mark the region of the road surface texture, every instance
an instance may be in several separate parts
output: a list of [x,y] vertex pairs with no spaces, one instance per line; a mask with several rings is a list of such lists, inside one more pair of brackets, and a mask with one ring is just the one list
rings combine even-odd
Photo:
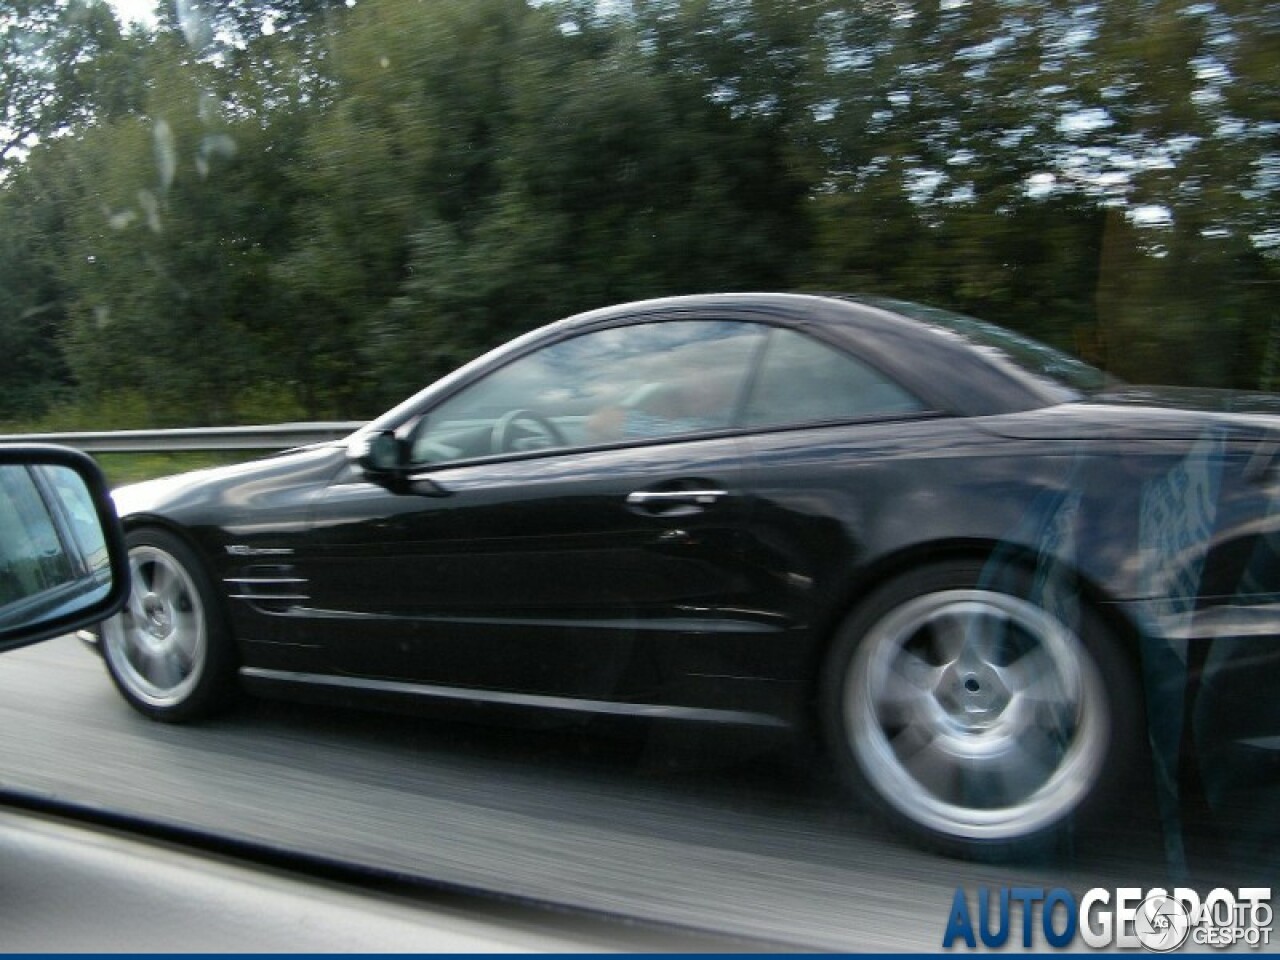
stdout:
[[69,637],[0,657],[0,785],[452,883],[633,918],[763,940],[795,949],[936,951],[940,949],[954,892],[963,886],[972,900],[980,886],[1066,887],[1078,897],[1091,887],[1150,887],[1169,884],[1157,829],[1118,825],[1062,861],[1011,867],[964,863],[923,852],[901,842],[846,799],[803,749],[784,743],[757,749],[740,737],[673,726],[617,730],[539,729],[527,717],[496,724],[455,717],[428,719],[248,700],[227,717],[201,726],[167,726],[140,717],[116,694],[97,655]]

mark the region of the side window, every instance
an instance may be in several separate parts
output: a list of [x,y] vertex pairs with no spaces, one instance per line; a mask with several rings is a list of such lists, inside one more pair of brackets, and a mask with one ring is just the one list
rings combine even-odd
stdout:
[[862,362],[803,333],[786,329],[775,329],[770,336],[757,380],[744,412],[744,425],[758,427],[810,422],[853,419],[914,412],[924,409],[924,405],[905,390]]
[[638,324],[592,332],[558,342],[514,361],[459,392],[428,413],[411,436],[411,455],[416,463],[439,463],[490,455],[574,447],[629,440],[643,441],[729,428],[767,329],[761,325],[726,321],[673,320]]

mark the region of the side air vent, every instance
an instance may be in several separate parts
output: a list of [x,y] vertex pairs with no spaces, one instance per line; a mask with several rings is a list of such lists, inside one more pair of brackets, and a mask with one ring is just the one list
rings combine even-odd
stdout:
[[262,565],[246,568],[239,577],[224,578],[231,599],[245,601],[267,613],[282,613],[309,600],[308,581],[300,576],[292,565]]

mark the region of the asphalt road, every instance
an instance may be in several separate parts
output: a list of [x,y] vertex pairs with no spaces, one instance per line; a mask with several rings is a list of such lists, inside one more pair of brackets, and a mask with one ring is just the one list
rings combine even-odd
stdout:
[[531,730],[528,724],[484,725],[458,719],[433,720],[249,701],[227,718],[202,726],[175,728],[137,716],[117,695],[97,657],[68,637],[0,657],[0,784],[443,880],[570,905],[818,949],[939,950],[955,888],[1007,885],[1068,888],[1079,895],[1093,886],[1160,886],[1169,882],[1157,830],[1117,826],[1063,861],[1014,868],[963,863],[921,852],[896,840],[848,801],[795,747],[774,744],[763,750],[729,735],[660,726],[606,734],[575,729]]

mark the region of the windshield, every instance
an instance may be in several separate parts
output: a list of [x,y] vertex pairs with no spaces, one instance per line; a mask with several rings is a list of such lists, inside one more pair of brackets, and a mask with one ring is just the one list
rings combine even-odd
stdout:
[[[289,856],[616,919],[744,938],[745,949],[932,951],[989,947],[1003,915],[1015,950],[1028,912],[1033,946],[1085,950],[1085,921],[1126,916],[1115,890],[1280,888],[1280,483],[1280,2],[1257,0],[0,0],[0,434],[60,438],[100,459],[127,527],[134,589],[122,615],[94,630],[0,656],[0,794],[256,844]],[[867,322],[865,344],[835,326],[853,307],[799,294],[825,290],[927,324]],[[1074,403],[1120,383],[1173,385],[1104,402]],[[963,362],[939,334],[971,344],[994,362]],[[1088,890],[1112,891],[1110,906],[1076,912]]]

